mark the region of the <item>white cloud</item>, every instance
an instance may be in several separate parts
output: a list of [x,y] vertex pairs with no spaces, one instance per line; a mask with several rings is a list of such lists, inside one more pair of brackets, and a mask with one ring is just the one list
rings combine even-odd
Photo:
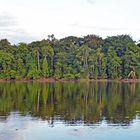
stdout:
[[97,1],[95,0],[88,0],[86,1],[90,4],[93,4]]
[[[11,0],[13,1],[5,0],[0,0],[1,5],[0,6],[0,13],[3,11],[7,12],[6,16],[3,16],[0,14],[0,35],[11,39],[15,42],[22,41],[22,39],[25,41],[29,41],[35,39],[39,39],[46,38],[50,34],[55,34],[59,38],[70,35],[82,36],[88,34],[96,34],[100,35],[104,37],[110,35],[124,34],[128,34],[132,35],[135,39],[139,39],[139,32],[140,18],[139,20],[140,7],[139,9],[140,1],[138,0],[80,0],[23,0]],[[4,30],[5,27],[5,32]]]

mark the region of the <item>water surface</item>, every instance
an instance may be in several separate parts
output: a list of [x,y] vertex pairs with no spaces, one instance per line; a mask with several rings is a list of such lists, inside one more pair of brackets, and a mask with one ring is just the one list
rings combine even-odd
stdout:
[[93,139],[98,140],[125,140],[123,139],[132,140],[139,140],[140,138],[140,83],[128,83],[102,82],[98,82],[54,83],[16,83],[0,83],[0,140],[85,140],[89,140]]

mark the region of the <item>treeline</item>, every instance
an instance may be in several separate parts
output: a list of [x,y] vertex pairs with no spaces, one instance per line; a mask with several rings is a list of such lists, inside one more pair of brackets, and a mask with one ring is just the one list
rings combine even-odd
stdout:
[[0,79],[20,79],[25,78],[29,79],[46,78],[52,77],[58,79],[64,78],[69,79],[87,78],[94,79],[110,79],[133,78],[140,78],[140,44],[138,44],[128,35],[123,35],[108,37],[105,39],[95,35],[88,35],[82,38],[71,36],[64,38],[59,40],[54,37],[54,35],[50,35],[47,40],[36,41],[28,44],[24,43],[20,43],[17,45],[12,45],[5,39],[0,40]]

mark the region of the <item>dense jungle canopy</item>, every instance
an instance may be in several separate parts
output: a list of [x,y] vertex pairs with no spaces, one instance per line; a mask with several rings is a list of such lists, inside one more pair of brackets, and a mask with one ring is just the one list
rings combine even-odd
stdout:
[[29,43],[20,43],[16,45],[12,45],[7,39],[0,39],[0,79],[19,79],[26,78],[30,79],[47,78],[52,77],[58,79],[64,78],[67,79],[77,79],[81,78],[98,79],[111,79],[134,78],[140,78],[140,44],[135,42],[129,35],[121,35],[108,37],[104,39],[101,37],[94,35],[89,35],[82,37],[77,37],[71,36],[61,39],[56,39],[53,35],[49,35],[47,39],[44,39],[40,41],[36,41]]

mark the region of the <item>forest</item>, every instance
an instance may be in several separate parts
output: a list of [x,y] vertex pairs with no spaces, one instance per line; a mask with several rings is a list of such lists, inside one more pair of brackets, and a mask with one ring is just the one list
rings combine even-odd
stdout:
[[83,37],[79,37],[71,36],[61,39],[56,39],[53,35],[49,35],[47,39],[44,39],[40,41],[36,41],[29,43],[24,43],[22,42],[16,45],[12,45],[7,39],[0,39],[0,79],[7,79],[5,80],[15,79],[19,80],[24,78],[29,79],[49,78],[60,79],[79,79],[83,78],[90,79],[124,79],[128,78],[133,79],[137,78],[138,80],[140,77],[140,43],[136,42],[128,35],[120,35],[103,38],[99,36],[95,35],[88,35]]

